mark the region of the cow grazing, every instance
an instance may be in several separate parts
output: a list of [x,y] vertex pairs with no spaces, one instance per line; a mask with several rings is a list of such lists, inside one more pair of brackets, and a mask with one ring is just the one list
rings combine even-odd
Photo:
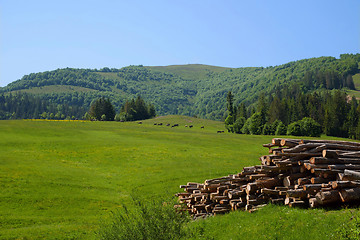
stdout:
[[192,128],[193,126],[194,125],[190,125],[189,128]]
[[204,126],[201,126],[201,129],[204,129]]
[[217,133],[224,133],[224,131],[217,131]]

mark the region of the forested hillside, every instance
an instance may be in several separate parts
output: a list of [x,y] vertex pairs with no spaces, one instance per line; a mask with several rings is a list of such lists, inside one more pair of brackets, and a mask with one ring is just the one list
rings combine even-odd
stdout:
[[[226,118],[226,95],[230,90],[236,97],[235,105],[242,102],[247,106],[251,105],[256,102],[260,93],[273,94],[280,89],[291,88],[296,84],[301,92],[305,93],[321,89],[342,89],[355,90],[355,86],[352,76],[359,72],[360,54],[342,54],[339,59],[332,57],[324,57],[301,60],[273,67],[226,68],[203,65],[179,65],[160,67],[130,66],[119,69],[103,68],[99,70],[95,69],[80,69],[68,68],[38,73],[32,73],[0,89],[0,115],[2,119],[7,118],[34,117],[45,112],[51,114],[73,114],[73,109],[77,108],[82,109],[74,113],[77,118],[86,111],[94,100],[103,97],[109,98],[114,105],[117,113],[126,100],[135,98],[139,95],[145,100],[155,106],[158,115],[179,114],[219,120]],[[33,107],[38,110],[33,113],[23,114],[16,112],[16,102],[18,98],[23,99],[31,98],[35,104],[42,104],[43,108]],[[72,106],[68,113],[62,113],[61,106]],[[23,93],[19,98],[19,92]]]

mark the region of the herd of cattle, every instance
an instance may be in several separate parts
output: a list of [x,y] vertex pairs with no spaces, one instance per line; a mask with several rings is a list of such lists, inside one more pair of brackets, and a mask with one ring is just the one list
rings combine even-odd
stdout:
[[[165,125],[172,128],[175,127],[179,127],[179,124],[175,124],[171,125],[172,124],[168,123]],[[192,128],[195,126],[191,125],[185,125],[184,127]],[[162,123],[154,123],[154,125],[161,126],[164,124]],[[224,131],[222,130],[218,131],[216,132],[218,133],[224,133]],[[202,126],[199,128],[203,129],[206,127]],[[142,124],[141,120],[140,122],[136,122],[139,124]]]

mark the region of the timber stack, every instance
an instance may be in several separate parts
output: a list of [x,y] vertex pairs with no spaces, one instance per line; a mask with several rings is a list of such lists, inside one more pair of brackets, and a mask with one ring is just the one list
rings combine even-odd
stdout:
[[343,141],[327,140],[316,140],[284,139],[274,138],[271,143],[262,145],[269,148],[269,154],[260,157],[261,164],[249,167],[244,167],[240,173],[207,180],[203,183],[190,182],[180,186],[185,191],[177,194],[180,204],[175,206],[180,210],[187,211],[196,218],[225,213],[234,210],[244,210],[253,212],[269,203],[278,204],[284,204],[290,207],[309,207],[314,208],[327,205],[335,205],[360,201],[360,143]]

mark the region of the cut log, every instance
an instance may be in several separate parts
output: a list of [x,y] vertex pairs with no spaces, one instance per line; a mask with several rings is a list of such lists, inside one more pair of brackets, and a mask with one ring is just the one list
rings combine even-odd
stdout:
[[352,188],[356,187],[360,187],[360,182],[350,181],[333,181],[332,183],[331,181],[332,188],[335,189]]
[[352,188],[350,189],[344,189],[340,191],[340,197],[342,202],[349,202],[356,201],[360,200],[360,188]]
[[309,200],[309,204],[311,208],[315,208],[320,206],[321,205],[319,201],[315,198],[310,198]]
[[300,200],[297,200],[293,201],[289,203],[289,207],[305,207],[306,205],[305,201]]
[[289,147],[291,148],[296,146],[299,145],[301,140],[297,139],[281,139],[281,143],[280,141],[281,146],[282,146],[285,147],[283,146]]
[[360,165],[346,164],[339,164],[335,165],[328,165],[328,169],[331,170],[346,170],[344,169],[351,170],[360,170]]
[[339,191],[337,190],[332,190],[328,191],[324,191],[318,192],[315,196],[318,202],[322,205],[328,204],[336,202],[338,202],[340,199]]
[[345,168],[343,177],[345,177],[349,180],[360,180],[360,172],[356,171],[353,171],[351,170],[346,169]]

